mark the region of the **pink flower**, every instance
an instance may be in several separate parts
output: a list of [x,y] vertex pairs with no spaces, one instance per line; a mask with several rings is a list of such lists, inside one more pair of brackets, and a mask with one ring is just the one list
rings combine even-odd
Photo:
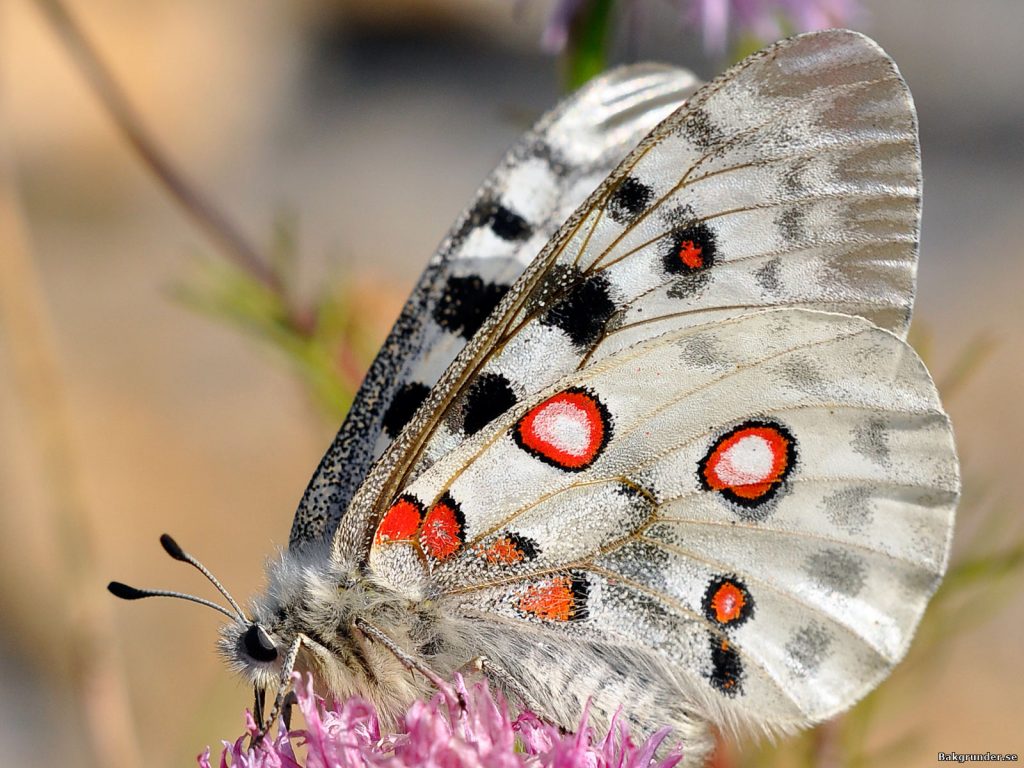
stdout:
[[684,0],[680,4],[686,20],[700,24],[705,47],[709,52],[720,53],[724,51],[731,35],[733,39],[750,34],[766,43],[790,33],[811,31],[847,25],[860,14],[859,0]]
[[[249,712],[245,715],[246,733],[234,742],[224,742],[219,768],[674,768],[681,756],[676,752],[655,760],[655,753],[669,733],[665,728],[637,747],[630,738],[628,726],[618,715],[612,721],[608,734],[596,743],[585,712],[577,734],[564,734],[528,711],[512,719],[502,698],[493,696],[483,682],[467,690],[461,678],[454,683],[466,702],[462,710],[451,695],[439,694],[428,702],[416,701],[405,714],[403,725],[396,733],[382,734],[378,716],[372,705],[358,697],[330,706],[314,694],[311,679],[304,683],[295,675],[295,691],[307,728],[265,739],[254,747],[248,747],[257,729]],[[305,761],[298,763],[291,741],[295,737],[306,747]],[[209,748],[197,758],[201,768],[212,768]]]
[[[848,25],[861,13],[860,0],[675,0],[685,24],[698,25],[701,29],[705,47],[709,52],[722,53],[730,40],[750,34],[766,42],[787,34]],[[549,17],[543,33],[543,45],[548,51],[559,52],[565,48],[572,25],[580,13],[587,11],[592,0],[558,0]]]

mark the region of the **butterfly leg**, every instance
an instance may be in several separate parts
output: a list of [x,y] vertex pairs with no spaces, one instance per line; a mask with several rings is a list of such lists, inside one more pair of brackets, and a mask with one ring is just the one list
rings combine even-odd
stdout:
[[285,696],[281,713],[281,718],[287,732],[291,730],[291,722],[293,707],[297,705],[297,696],[294,690],[290,690]]
[[[286,695],[291,684],[291,677],[303,642],[312,648],[315,644],[304,635],[299,633],[290,646],[284,658],[277,692],[273,706],[265,724],[260,723],[260,738],[264,737],[283,710],[286,700]],[[288,718],[290,721],[290,712],[291,702],[288,701]]]
[[253,717],[256,723],[261,727],[263,722],[266,694],[266,689],[258,685],[254,685],[254,694]]
[[461,693],[455,690],[433,670],[422,661],[404,650],[388,635],[380,629],[363,618],[359,617],[354,620],[354,626],[369,639],[384,646],[408,670],[418,672],[431,682],[449,701],[458,703],[459,707],[464,710],[467,706]]
[[548,715],[546,711],[531,695],[519,680],[502,667],[496,664],[489,658],[481,655],[470,660],[464,667],[481,673],[504,690],[510,693],[519,699],[525,709],[530,711],[542,720],[558,728],[564,733],[568,731],[555,719]]

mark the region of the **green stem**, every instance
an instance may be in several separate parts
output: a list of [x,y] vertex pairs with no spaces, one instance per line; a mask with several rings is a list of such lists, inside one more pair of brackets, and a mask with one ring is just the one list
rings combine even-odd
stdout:
[[569,39],[566,50],[565,82],[567,91],[575,90],[606,69],[612,33],[612,11],[616,0],[589,0],[580,10],[570,27]]

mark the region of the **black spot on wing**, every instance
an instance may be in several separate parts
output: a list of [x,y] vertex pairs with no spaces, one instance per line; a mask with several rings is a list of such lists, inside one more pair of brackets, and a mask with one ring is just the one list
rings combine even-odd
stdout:
[[776,218],[776,223],[782,236],[787,242],[795,244],[807,238],[807,218],[808,212],[806,208],[798,206],[791,206],[782,210]]
[[495,209],[490,221],[491,230],[500,238],[509,241],[517,241],[526,239],[530,236],[532,229],[524,218],[505,207],[499,204]]
[[781,286],[780,274],[781,270],[781,260],[778,258],[774,258],[767,261],[752,273],[755,279],[765,292],[772,293],[776,293],[780,290]]
[[[812,167],[810,159],[803,158],[792,161],[782,172],[782,188],[791,195],[796,196],[807,191],[809,183],[805,176]],[[779,141],[785,144],[790,144],[794,139],[791,131],[784,126],[780,131]]]
[[475,434],[500,415],[504,413],[516,403],[516,396],[508,380],[503,375],[492,373],[483,373],[470,386],[465,400],[463,430],[468,435]]
[[722,143],[724,139],[724,134],[712,121],[709,114],[703,108],[693,108],[689,112],[682,124],[682,129],[687,139],[700,149],[707,150]]
[[884,468],[891,466],[892,452],[889,443],[889,438],[886,427],[886,419],[879,417],[870,417],[864,423],[859,425],[853,430],[852,449],[857,453]]
[[741,660],[738,653],[725,638],[711,633],[709,637],[711,664],[709,679],[712,686],[728,697],[734,697],[742,692],[743,669]]
[[653,196],[652,189],[634,177],[627,177],[611,195],[608,202],[607,210],[612,219],[621,223],[627,223],[640,214],[649,204]]
[[574,622],[583,621],[589,618],[589,607],[590,583],[585,572],[573,572],[572,575],[570,588],[573,599],[571,615],[569,620]]
[[399,389],[384,414],[382,422],[386,434],[393,439],[410,420],[429,394],[430,388],[425,384],[418,382],[408,382]]
[[559,328],[570,338],[575,346],[582,351],[588,349],[599,340],[607,323],[616,311],[616,306],[612,298],[608,279],[601,273],[576,284],[567,296],[541,317],[542,324]]
[[507,241],[520,241],[529,238],[532,233],[532,228],[525,218],[506,207],[500,202],[489,197],[484,197],[479,200],[471,212],[469,219],[470,224],[477,227],[488,226],[500,238]]
[[833,639],[824,626],[816,622],[811,622],[796,630],[785,645],[786,657],[786,662],[793,674],[802,678],[815,675],[826,657]]
[[820,503],[822,510],[829,521],[845,531],[857,534],[862,533],[867,526],[872,522],[875,513],[874,494],[870,487],[841,487],[829,493],[823,497]]
[[468,340],[474,335],[508,290],[508,286],[487,282],[477,275],[468,276],[450,276],[443,294],[434,309],[433,315],[436,322],[443,328],[453,334],[459,335]]
[[717,257],[717,246],[715,234],[704,222],[696,221],[687,224],[675,230],[664,242],[662,249],[662,260],[665,271],[673,275],[686,275],[706,271],[715,264]]
[[574,167],[564,156],[564,155],[541,136],[536,136],[516,155],[521,162],[530,159],[538,159],[544,162],[556,177],[565,178],[571,173]]
[[835,548],[828,548],[809,556],[804,565],[804,571],[816,586],[826,592],[838,593],[854,599],[864,588],[867,580],[867,566],[860,557],[843,549]]

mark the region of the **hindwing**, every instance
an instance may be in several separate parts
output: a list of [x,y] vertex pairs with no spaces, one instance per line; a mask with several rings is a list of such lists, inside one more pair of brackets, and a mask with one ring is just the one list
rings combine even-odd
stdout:
[[[904,654],[926,603],[945,569],[959,482],[951,431],[927,372],[908,344],[860,317],[784,308],[665,330],[565,377],[539,396],[518,405],[435,463],[402,491],[422,512],[423,523],[401,539],[376,540],[369,559],[373,572],[397,592],[411,595],[409,558],[423,558],[429,569],[429,594],[455,622],[489,623],[533,636],[566,636],[647,656],[665,671],[656,685],[720,725],[746,724],[782,731],[836,714],[872,688]],[[530,686],[558,671],[556,660],[522,672]],[[588,689],[600,710],[634,706]],[[569,644],[561,653],[564,664],[578,652]],[[580,646],[578,662],[584,666],[591,647]]]

